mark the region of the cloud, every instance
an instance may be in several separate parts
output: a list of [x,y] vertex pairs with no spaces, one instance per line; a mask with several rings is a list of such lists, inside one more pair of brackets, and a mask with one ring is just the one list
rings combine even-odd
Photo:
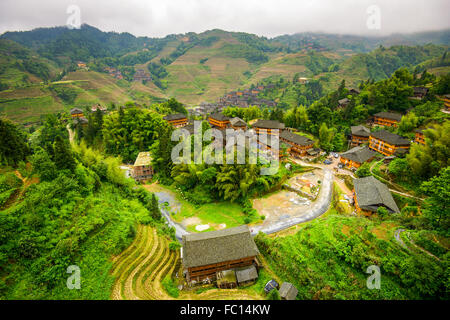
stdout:
[[[388,0],[252,0],[100,0],[93,1],[85,0],[1,0],[0,5],[0,32],[20,30],[28,30],[38,27],[65,25],[68,18],[66,11],[69,5],[78,5],[81,11],[81,21],[106,31],[129,32],[138,36],[163,36],[174,33],[199,32],[216,28],[232,31],[242,31],[270,37],[285,34],[310,31],[317,32],[376,35],[384,35],[400,32],[404,33],[442,29],[450,27],[448,16],[450,5],[449,0],[400,0],[396,1]],[[380,9],[380,30],[367,29],[367,8],[373,4]]]

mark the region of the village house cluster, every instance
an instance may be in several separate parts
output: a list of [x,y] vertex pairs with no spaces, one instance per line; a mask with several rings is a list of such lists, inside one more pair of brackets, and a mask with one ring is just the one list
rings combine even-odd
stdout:
[[267,85],[259,85],[255,87],[245,90],[235,91],[230,92],[219,98],[218,102],[212,103],[203,102],[198,106],[194,108],[189,110],[190,114],[196,116],[204,116],[211,113],[217,112],[221,112],[225,107],[232,106],[236,106],[242,108],[247,108],[252,105],[259,106],[265,106],[273,108],[277,106],[277,103],[273,101],[265,99],[259,97],[259,95],[263,90],[273,88],[275,84],[269,84]]
[[120,80],[124,79],[123,75],[120,71],[115,68],[111,67],[105,67],[104,70],[106,72],[111,76],[115,78]]

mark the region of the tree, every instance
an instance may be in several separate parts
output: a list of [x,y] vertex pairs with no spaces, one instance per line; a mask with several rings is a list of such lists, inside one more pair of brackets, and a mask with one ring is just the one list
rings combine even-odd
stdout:
[[319,143],[320,147],[326,151],[330,151],[333,147],[332,143],[331,142],[333,138],[334,134],[334,132],[333,128],[328,129],[326,123],[322,123],[319,130]]
[[360,178],[366,177],[371,175],[370,169],[370,165],[371,165],[368,161],[360,166],[356,172],[356,175]]
[[10,121],[6,119],[0,118],[0,164],[16,166],[19,162],[24,160],[29,153],[29,149],[26,142],[26,138],[25,133],[18,128],[15,124]]
[[424,202],[424,215],[431,223],[439,228],[441,227],[445,230],[448,230],[449,225],[450,203],[450,167],[445,167],[438,176],[432,178],[421,185],[421,190],[428,195]]
[[409,132],[410,132],[417,127],[419,120],[417,116],[412,112],[409,112],[409,113],[403,116],[398,126],[398,132],[401,134],[405,134]]
[[381,207],[378,207],[377,212],[378,215],[383,218],[387,217],[389,213],[387,209],[383,206],[379,206]]
[[410,174],[410,169],[408,163],[406,159],[398,158],[395,159],[389,163],[388,169],[390,174],[394,175],[397,180],[399,180],[404,181],[408,179]]
[[441,168],[444,168],[450,165],[450,121],[446,121],[441,125],[436,125],[432,128],[423,131],[425,138],[425,145],[413,144],[410,149],[410,153],[406,157],[408,164],[411,169],[412,173],[423,180],[428,179],[438,174]]
[[65,142],[61,136],[57,136],[55,140],[54,147],[54,156],[53,158],[57,168],[61,170],[66,169],[71,170],[69,171],[74,171],[76,166],[76,163],[69,145]]
[[51,159],[47,152],[44,149],[40,148],[32,155],[31,162],[32,166],[35,173],[39,174],[41,181],[50,181],[56,178],[57,174],[57,169],[55,163]]

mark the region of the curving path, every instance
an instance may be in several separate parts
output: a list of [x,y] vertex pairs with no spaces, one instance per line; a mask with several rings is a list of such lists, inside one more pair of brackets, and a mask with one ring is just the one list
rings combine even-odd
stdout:
[[[314,203],[313,207],[306,211],[298,212],[299,215],[282,221],[276,221],[264,226],[258,225],[252,227],[251,232],[253,236],[260,232],[268,234],[278,232],[298,224],[312,220],[318,217],[327,211],[331,203],[333,188],[333,172],[331,169],[318,166],[317,167],[324,170],[324,176],[319,194],[316,201]],[[165,202],[172,203],[176,202],[173,196],[164,192],[157,192],[156,194],[158,198],[162,215],[163,215],[166,220],[168,225],[175,228],[176,237],[181,243],[182,236],[190,233],[182,227],[182,226],[171,219],[170,214],[163,205]]]

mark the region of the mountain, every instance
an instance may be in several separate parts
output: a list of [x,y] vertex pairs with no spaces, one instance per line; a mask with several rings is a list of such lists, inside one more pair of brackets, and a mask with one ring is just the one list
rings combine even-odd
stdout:
[[[196,33],[169,35],[163,38],[136,37],[128,33],[103,32],[95,27],[84,25],[79,29],[70,29],[65,27],[41,28],[24,32],[8,32],[0,36],[0,52],[5,53],[1,55],[0,82],[4,91],[0,92],[0,113],[22,123],[38,121],[41,114],[65,110],[73,106],[83,107],[95,103],[107,104],[112,103],[123,104],[131,100],[141,104],[147,104],[173,97],[188,105],[195,105],[205,101],[214,102],[227,92],[249,87],[270,78],[284,78],[291,81],[294,77],[305,77],[319,81],[325,92],[336,88],[344,78],[351,87],[368,78],[378,80],[388,77],[399,67],[413,68],[420,63],[422,69],[428,65],[438,68],[437,72],[445,72],[446,63],[440,62],[449,45],[449,30],[409,35],[395,35],[387,37],[368,37],[311,33],[280,36],[271,39],[241,32],[229,32],[217,29]],[[423,44],[428,39],[436,44]],[[79,67],[78,62],[83,62],[87,67]],[[297,99],[290,99],[290,103],[296,103]],[[71,94],[61,94],[62,90]],[[409,46],[399,45],[406,42]]]

